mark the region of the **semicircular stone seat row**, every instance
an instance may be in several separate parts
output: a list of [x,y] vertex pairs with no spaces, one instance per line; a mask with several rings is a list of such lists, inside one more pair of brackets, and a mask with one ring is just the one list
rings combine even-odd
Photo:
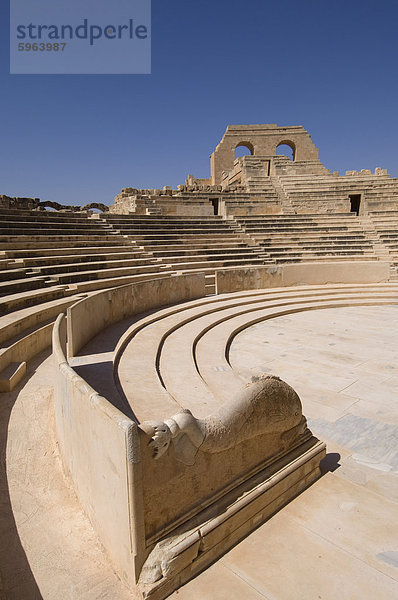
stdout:
[[[255,324],[300,312],[351,307],[398,305],[398,283],[306,285],[204,296],[204,274],[174,276],[174,284],[169,280],[145,282],[101,293],[81,301],[67,311],[68,332],[64,315],[57,320],[54,355],[59,369],[57,412],[64,459],[70,465],[84,506],[95,512],[89,480],[95,489],[101,488],[99,507],[105,498],[112,497],[112,508],[120,518],[110,519],[107,512],[98,532],[107,527],[105,539],[111,549],[119,549],[121,532],[126,532],[123,507],[132,506],[131,530],[138,556],[135,584],[143,597],[162,598],[216,558],[232,543],[236,543],[258,523],[283,505],[319,476],[319,462],[325,455],[325,444],[312,435],[300,410],[294,413],[304,428],[300,435],[308,435],[284,458],[283,451],[286,432],[270,434],[277,439],[278,470],[267,461],[270,440],[256,438],[257,423],[272,423],[272,415],[282,423],[286,412],[273,407],[269,394],[251,421],[251,405],[246,404],[246,391],[257,385],[289,385],[268,370],[248,373],[234,369],[232,346],[238,334]],[[92,465],[96,464],[99,447],[110,452],[101,464],[107,464],[107,476],[100,469],[87,467],[86,453],[89,446]],[[114,447],[122,449],[117,465],[128,468],[125,474],[115,468]],[[109,464],[119,489],[116,503],[110,480]],[[263,459],[261,472],[257,463],[256,446]],[[152,304],[144,299],[149,291],[156,300]],[[236,441],[242,426],[243,445]],[[98,445],[100,436],[113,442]],[[103,310],[104,318],[99,319],[95,307]],[[84,453],[84,468],[80,469],[80,456]],[[82,338],[82,326],[91,332]],[[114,299],[115,309],[108,307]],[[65,356],[66,340],[69,358]],[[130,498],[125,498],[126,487]]]
[[[240,331],[258,322],[297,312],[349,306],[398,304],[398,284],[345,285],[328,286],[302,286],[298,288],[278,288],[228,294],[191,301],[184,304],[162,309],[136,320],[130,326],[128,320],[117,326],[113,335],[111,326],[105,335],[101,334],[81,350],[78,357],[69,359],[71,366],[77,368],[78,374],[100,393],[109,399],[115,398],[119,393],[130,406],[138,422],[168,417],[184,408],[189,408],[196,417],[203,418],[234,395],[245,382],[234,371],[229,361],[229,349],[234,338]],[[110,366],[105,385],[101,381],[95,368],[96,360],[103,360],[107,353]],[[109,338],[113,339],[112,352],[109,345]],[[113,371],[114,381],[110,383]]]
[[99,290],[153,278],[167,277],[174,273],[204,272],[207,294],[215,293],[215,275],[217,271],[248,266],[267,266],[297,262],[372,260],[391,258],[394,271],[398,267],[398,251],[393,242],[396,216],[372,217],[372,222],[360,220],[354,215],[276,215],[225,220],[220,217],[165,217],[158,215],[148,216],[78,213],[60,211],[1,209],[0,246],[0,374],[6,368],[6,375],[0,375],[0,388],[6,390],[22,376],[21,364],[50,344],[51,326],[57,315],[78,299]]

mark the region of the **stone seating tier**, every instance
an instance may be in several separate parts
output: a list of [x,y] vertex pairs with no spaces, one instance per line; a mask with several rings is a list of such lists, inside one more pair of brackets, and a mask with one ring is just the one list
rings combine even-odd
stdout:
[[[193,257],[198,256],[198,252],[201,247],[195,248],[188,244],[185,248],[180,245],[169,246],[169,244],[161,247],[155,246],[150,250],[154,257],[159,256],[166,258],[169,256],[176,257]],[[224,255],[229,256],[233,253],[236,255],[243,256],[243,255],[255,258],[256,254],[255,255],[256,250],[244,245],[235,247],[227,244],[221,247],[217,244],[212,248],[209,244],[206,248],[206,256],[211,257],[223,257]]]
[[130,243],[126,244],[126,239],[121,240],[104,240],[93,245],[79,241],[79,247],[72,242],[63,240],[57,243],[51,242],[48,243],[44,242],[37,244],[22,243],[17,239],[10,248],[0,250],[0,256],[7,257],[8,262],[11,260],[16,261],[21,258],[25,259],[39,257],[47,257],[57,259],[58,256],[61,260],[63,256],[70,256],[72,252],[73,256],[84,255],[96,255],[100,250],[100,253],[108,252],[115,253],[133,251],[140,248],[138,246]]
[[47,289],[37,289],[6,295],[0,298],[0,316],[12,312],[12,311],[21,309],[48,301],[65,297],[65,286],[54,286]]
[[142,250],[138,247],[136,248],[128,246],[120,246],[115,248],[111,247],[101,248],[97,248],[73,249],[73,254],[67,249],[61,254],[59,249],[57,254],[51,254],[49,249],[43,257],[44,249],[42,249],[41,254],[36,256],[31,256],[35,253],[30,252],[30,257],[25,257],[15,258],[15,262],[23,258],[23,262],[26,267],[34,267],[38,266],[43,267],[61,266],[69,264],[78,265],[82,263],[91,263],[101,261],[107,261],[128,259],[142,260]]
[[[157,277],[168,277],[172,273],[205,273],[206,294],[214,294],[216,274],[221,270],[250,266],[273,265],[306,262],[377,260],[381,254],[372,250],[372,238],[363,229],[361,222],[354,214],[258,215],[225,219],[219,216],[205,216],[197,217],[152,215],[121,215],[111,214],[91,216],[87,213],[60,213],[48,211],[3,210],[0,244],[0,319],[30,310],[27,320],[22,319],[14,330],[12,320],[6,322],[4,331],[15,332],[23,339],[25,326],[30,331],[32,318],[38,330],[55,318],[53,311],[57,305],[63,306],[70,298],[83,293],[89,294],[105,288]],[[395,223],[398,213],[380,211],[372,216],[380,230],[378,239],[391,258],[393,274],[397,271],[397,239]],[[50,317],[44,318],[41,306],[48,306]],[[8,341],[4,333],[4,345]]]
[[127,215],[123,217],[104,215],[106,219],[118,233],[122,234],[142,245],[144,249],[170,268],[180,271],[204,269],[207,276],[207,293],[214,292],[213,284],[215,270],[234,265],[238,266],[244,264],[269,264],[269,258],[262,248],[257,246],[253,240],[248,241],[235,222],[225,220],[220,217],[164,217],[155,216],[150,218],[138,217],[134,215]]
[[[364,303],[373,300],[388,303],[397,302],[396,293],[398,289],[390,284],[372,285],[335,285],[330,288],[305,286],[295,290],[276,289],[239,293],[211,298],[206,301],[195,301],[185,306],[183,311],[165,309],[153,317],[146,317],[128,330],[118,345],[125,349],[115,355],[118,377],[125,397],[131,399],[133,409],[139,421],[159,418],[157,400],[163,405],[164,415],[176,409],[176,401],[201,417],[216,407],[217,401],[225,402],[241,384],[229,365],[227,348],[231,346],[231,339],[244,323],[246,327],[271,315],[286,314],[293,310],[319,308],[332,302],[338,305]],[[90,369],[81,368],[79,372],[88,378],[91,385],[95,383],[90,377]],[[184,393],[187,384],[191,392],[189,399]],[[142,375],[139,381],[131,375],[136,372]],[[129,387],[133,378],[134,390]],[[216,364],[220,366],[216,371],[212,366]],[[144,377],[142,368],[148,369]],[[155,401],[149,405],[148,397]],[[127,346],[124,339],[130,340]]]
[[[14,293],[41,288],[45,286],[46,282],[46,277],[30,277],[23,279],[14,279],[6,281],[0,281],[0,297],[1,297],[7,294]],[[8,273],[11,277],[12,272]],[[0,275],[1,278],[1,272]]]
[[252,217],[236,218],[238,222],[246,233],[265,249],[270,258],[278,264],[285,262],[300,262],[316,260],[324,260],[328,257],[341,260],[377,260],[378,256],[374,248],[373,242],[364,229],[359,219],[353,214],[343,215],[291,215]]
[[351,193],[355,194],[360,193],[365,195],[369,208],[373,205],[381,207],[387,202],[396,201],[398,197],[398,181],[386,175],[378,175],[342,176],[337,178],[333,176],[297,175],[281,175],[280,182],[283,190],[295,210],[301,213],[308,213],[312,204],[318,212],[327,211],[333,212],[339,207],[345,210],[350,211],[348,196]]
[[[178,465],[179,445],[171,443],[164,456],[156,460],[147,450],[155,425],[159,428],[164,422],[172,423],[183,407],[191,411],[195,418],[205,419],[216,411],[220,404],[226,407],[236,392],[254,373],[237,375],[231,366],[229,352],[236,335],[256,323],[297,312],[335,307],[397,304],[397,286],[387,285],[350,285],[304,286],[299,288],[263,290],[216,296],[162,309],[132,322],[125,320],[117,330],[117,338],[122,334],[114,351],[108,354],[110,364],[113,358],[115,379],[113,384],[111,376],[98,379],[93,368],[94,357],[110,350],[101,346],[106,337],[97,336],[79,351],[79,356],[70,358],[70,363],[81,377],[106,399],[122,394],[124,401],[128,400],[138,422],[141,453],[138,460],[143,461],[143,478],[135,478],[143,487],[144,504],[140,504],[144,522],[133,534],[137,540],[144,535],[143,549],[145,563],[139,562],[138,590],[143,597],[161,599],[214,560],[224,536],[233,543],[240,539],[238,531],[244,521],[232,517],[231,513],[234,503],[229,496],[227,506],[219,501],[222,495],[219,491],[225,472],[218,460],[218,467],[214,473],[209,458],[203,471],[200,459],[194,468],[186,469]],[[202,510],[210,510],[212,498],[207,489],[203,498],[199,480],[211,481],[210,489],[215,491],[218,511],[223,517],[217,519],[217,535],[213,535],[213,525],[208,527],[210,513]],[[174,569],[158,569],[156,576],[150,576],[160,560],[165,566],[170,559]],[[198,546],[190,545],[190,534],[197,529],[200,533]],[[232,463],[227,469],[235,478],[234,465],[238,464],[231,455]],[[249,530],[254,522],[246,518]],[[224,540],[223,552],[229,542]]]

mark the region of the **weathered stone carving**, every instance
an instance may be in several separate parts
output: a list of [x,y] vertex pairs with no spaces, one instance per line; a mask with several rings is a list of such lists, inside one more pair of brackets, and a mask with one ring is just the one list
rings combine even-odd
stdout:
[[[166,455],[170,463],[163,465],[177,485],[182,486],[182,474],[188,470],[172,461],[172,457],[186,465],[195,465],[191,472],[204,463],[217,478],[217,468],[230,470],[235,480],[234,488],[228,485],[220,492],[212,479],[208,480],[208,493],[216,492],[211,504],[207,499],[191,517],[162,537],[154,544],[142,568],[138,584],[144,597],[161,594],[160,590],[168,590],[172,581],[184,581],[200,570],[204,561],[214,560],[214,553],[222,540],[224,549],[230,546],[231,540],[237,540],[243,531],[248,534],[253,528],[252,514],[258,514],[256,524],[266,519],[320,475],[319,463],[325,454],[325,445],[313,437],[302,414],[301,402],[296,392],[277,376],[264,376],[246,385],[231,401],[225,403],[214,413],[204,419],[196,419],[189,410],[183,410],[162,422],[145,422],[140,425],[147,437],[145,442],[152,450],[152,457],[157,459],[166,454],[170,446],[174,449]],[[251,470],[242,472],[237,480],[233,462],[248,453],[256,454],[259,463],[251,463]]]
[[153,450],[153,458],[158,459],[165,453],[172,441],[176,459],[187,465],[193,465],[199,448],[203,452],[212,454],[224,451],[244,441],[268,433],[281,433],[281,445],[287,447],[298,437],[306,431],[306,420],[302,414],[301,402],[296,392],[287,384],[276,376],[263,376],[258,381],[249,384],[226,405],[222,405],[218,411],[203,420],[195,418],[189,410],[184,410],[163,422],[150,421],[142,423],[141,427],[151,438],[149,445]]

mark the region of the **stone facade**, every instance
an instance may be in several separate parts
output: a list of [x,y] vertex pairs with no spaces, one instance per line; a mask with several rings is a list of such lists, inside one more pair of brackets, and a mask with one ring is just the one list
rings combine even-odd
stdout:
[[233,166],[235,149],[241,146],[247,147],[253,156],[276,156],[277,147],[285,143],[293,150],[293,161],[309,161],[319,164],[318,150],[313,143],[309,134],[302,126],[279,127],[275,124],[264,124],[262,125],[229,125],[222,139],[211,156],[211,180],[214,185],[221,182],[223,172],[230,171]]
[[[115,199],[115,204],[110,207],[110,211],[118,214],[194,216],[206,216],[217,215],[225,217],[248,215],[287,214],[340,213],[354,212],[362,215],[375,210],[395,210],[398,206],[398,179],[391,178],[385,170],[377,166],[373,174],[371,170],[349,171],[341,177],[338,172],[331,173],[319,160],[318,151],[309,134],[302,126],[279,127],[275,124],[258,125],[229,125],[222,139],[211,156],[211,174],[209,178],[197,178],[189,174],[184,185],[179,185],[176,190],[166,187],[161,190],[139,190],[126,187]],[[290,146],[292,157],[277,154],[277,148],[282,145]],[[243,146],[247,148],[251,155],[235,158],[235,149]]]

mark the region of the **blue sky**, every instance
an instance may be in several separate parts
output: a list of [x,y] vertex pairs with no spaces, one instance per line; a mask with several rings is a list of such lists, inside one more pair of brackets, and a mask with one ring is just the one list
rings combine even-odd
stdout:
[[394,0],[286,0],[279,2],[264,0],[204,0],[197,2],[182,0],[152,0],[152,75],[9,75],[9,3],[1,0],[0,17],[0,192],[13,196],[31,196],[73,205],[99,201],[110,204],[122,187],[153,188],[183,183],[188,172],[202,178],[209,175],[209,156],[222,136],[228,124],[275,123],[282,125],[302,125],[309,131],[326,167],[343,173],[348,169],[384,167],[397,178],[398,98],[397,60],[398,56],[398,3]]

